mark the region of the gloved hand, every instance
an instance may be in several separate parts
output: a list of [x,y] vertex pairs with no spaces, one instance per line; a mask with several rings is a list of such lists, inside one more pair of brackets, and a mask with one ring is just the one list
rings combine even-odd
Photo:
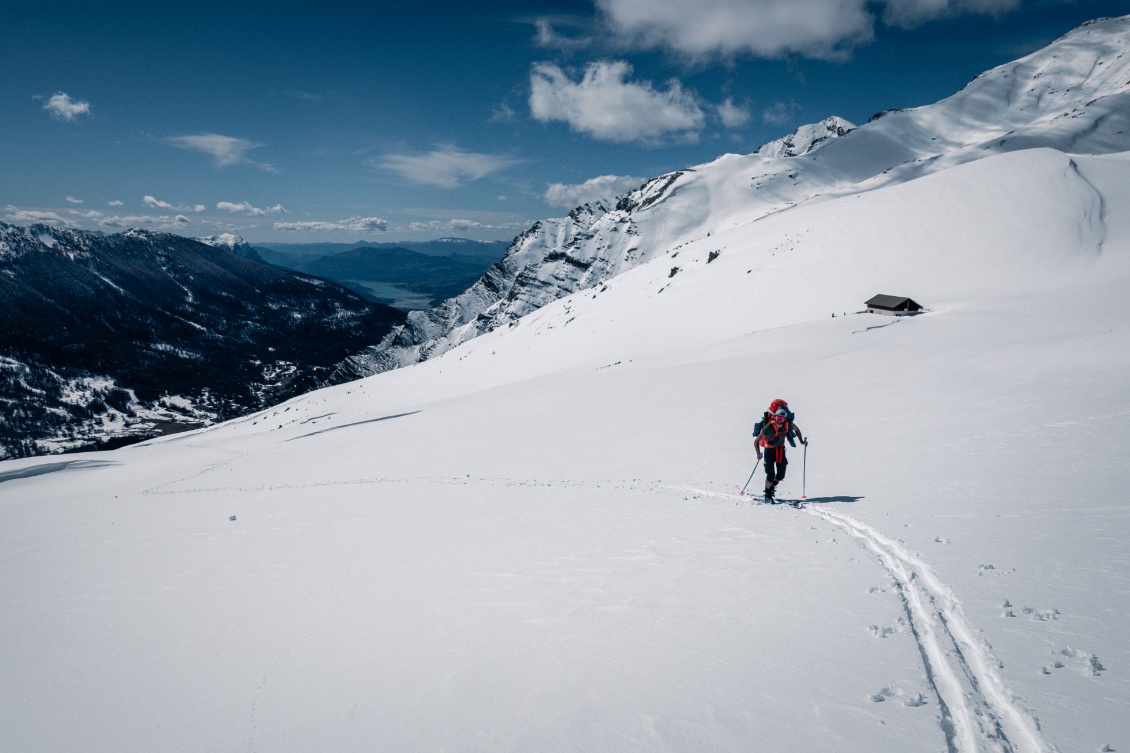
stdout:
[[806,448],[809,442],[809,440],[807,437],[802,440],[802,443]]

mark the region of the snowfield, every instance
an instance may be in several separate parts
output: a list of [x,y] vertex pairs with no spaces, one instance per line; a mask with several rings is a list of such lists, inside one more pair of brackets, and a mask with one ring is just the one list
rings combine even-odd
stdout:
[[[1130,745],[1128,511],[1130,320],[1130,154],[1082,157],[1034,149],[992,157],[902,185],[821,203],[725,230],[615,278],[603,292],[583,291],[425,363],[308,395],[256,416],[110,453],[0,463],[0,660],[0,749],[16,751],[596,750],[1093,751]],[[811,441],[807,457],[793,449],[784,497],[809,497],[807,509],[761,505],[737,493],[753,466],[751,423],[777,395],[789,399]],[[912,295],[931,310],[912,319],[850,313],[877,291]]]
[[[419,364],[317,392],[229,423],[112,452],[0,462],[0,751],[749,751],[1062,753],[1130,749],[1130,494],[1130,306],[1130,152],[1086,155],[1035,147],[955,161],[907,182],[877,185],[746,220],[701,192],[670,196],[667,213],[729,218],[692,238],[682,228],[655,257]],[[738,494],[755,463],[751,426],[774,397],[787,398],[811,446],[792,450],[781,497],[808,500],[803,510]],[[912,296],[929,311],[907,319],[857,313],[875,293]]]

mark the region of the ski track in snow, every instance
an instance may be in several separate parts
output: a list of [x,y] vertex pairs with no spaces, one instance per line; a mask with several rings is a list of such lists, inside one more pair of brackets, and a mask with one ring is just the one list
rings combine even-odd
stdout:
[[[1058,749],[1042,737],[1038,722],[1005,685],[999,671],[1003,666],[964,616],[960,602],[950,587],[938,579],[929,566],[901,544],[851,516],[825,509],[808,506],[799,508],[845,531],[873,553],[894,582],[923,662],[926,678],[941,710],[941,728],[949,753],[1058,753]],[[215,486],[175,489],[163,488],[194,479],[229,463],[244,453],[227,450],[234,455],[209,465],[188,477],[145,490],[143,494],[185,494],[222,491],[258,491],[346,485],[425,483],[449,486],[483,485],[505,487],[610,489],[681,493],[695,499],[712,498],[759,504],[757,495],[742,495],[640,479],[603,480],[531,479],[475,477],[377,477],[249,487]]]
[[956,596],[948,586],[940,581],[925,562],[908,551],[905,546],[851,516],[823,509],[807,508],[807,512],[849,533],[874,553],[894,580],[922,658],[927,678],[942,711],[942,727],[950,753],[974,753],[979,750],[1000,753],[1052,753],[1058,749],[1042,738],[1037,720],[1022,708],[1019,701],[1005,686],[999,670],[1002,666],[966,619]]
[[[858,540],[875,555],[894,581],[922,659],[928,683],[942,712],[941,727],[946,739],[948,753],[1058,753],[1058,749],[1042,737],[1038,722],[1005,685],[999,671],[1003,666],[965,617],[960,602],[950,587],[942,582],[922,559],[910,553],[905,546],[851,516],[816,507],[804,507],[805,512],[841,529]],[[670,490],[698,496],[757,502],[757,496],[715,492],[696,488],[671,486]]]

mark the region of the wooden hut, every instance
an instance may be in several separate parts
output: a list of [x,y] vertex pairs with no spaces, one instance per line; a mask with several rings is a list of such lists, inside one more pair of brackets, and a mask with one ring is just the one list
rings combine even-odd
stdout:
[[882,294],[878,294],[865,303],[868,313],[898,316],[913,315],[923,310],[922,306],[910,298]]

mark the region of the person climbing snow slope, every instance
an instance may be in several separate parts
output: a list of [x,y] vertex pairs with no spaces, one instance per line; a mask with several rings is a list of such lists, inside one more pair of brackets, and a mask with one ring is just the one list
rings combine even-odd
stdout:
[[786,453],[785,442],[791,431],[798,438],[802,445],[807,445],[807,441],[798,426],[791,420],[787,407],[777,407],[772,413],[766,412],[758,433],[756,449],[758,459],[762,459],[764,450],[764,465],[766,476],[764,495],[767,501],[774,501],[776,487],[785,476],[788,463]]

